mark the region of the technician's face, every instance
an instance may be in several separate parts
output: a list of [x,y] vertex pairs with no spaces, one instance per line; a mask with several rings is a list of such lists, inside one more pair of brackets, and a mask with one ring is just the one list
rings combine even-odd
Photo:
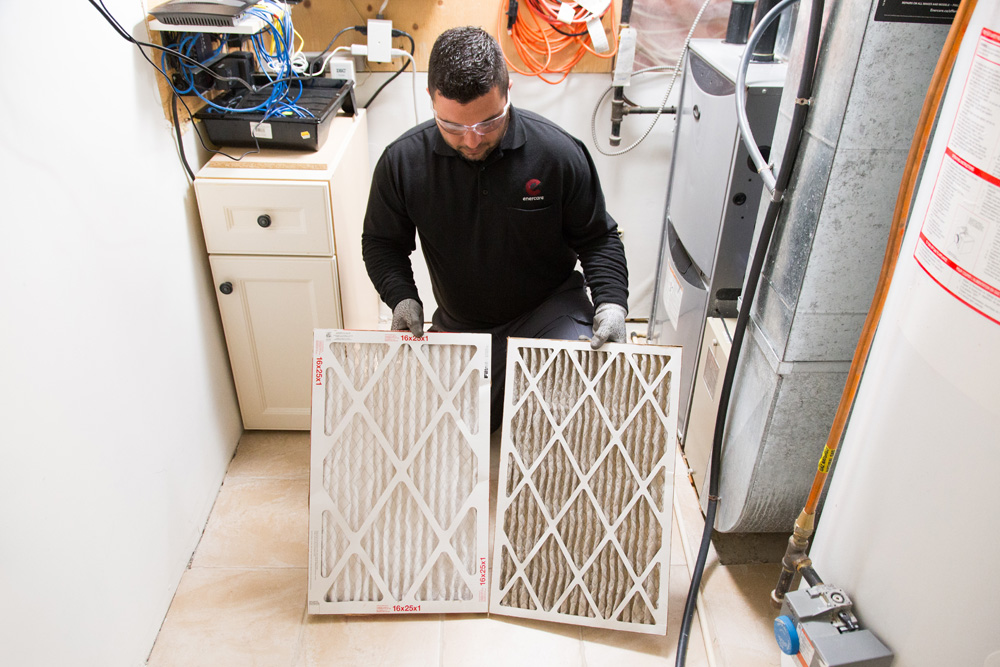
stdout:
[[466,104],[462,104],[436,93],[432,94],[432,105],[439,130],[446,143],[469,161],[482,161],[498,145],[505,133],[509,119],[508,91],[495,87],[490,92]]

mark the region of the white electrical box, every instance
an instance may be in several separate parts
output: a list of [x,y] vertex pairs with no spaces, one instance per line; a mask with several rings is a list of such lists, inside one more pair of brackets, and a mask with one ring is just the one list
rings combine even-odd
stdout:
[[368,52],[367,57],[370,62],[391,62],[391,52],[392,22],[387,20],[369,19],[367,25],[368,34],[367,39]]
[[332,58],[329,63],[327,71],[329,78],[336,80],[346,80],[356,82],[356,73],[353,59],[339,58]]

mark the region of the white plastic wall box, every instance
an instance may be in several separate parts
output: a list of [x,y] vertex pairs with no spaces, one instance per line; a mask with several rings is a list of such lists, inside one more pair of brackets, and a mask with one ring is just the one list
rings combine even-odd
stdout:
[[429,333],[419,339],[403,332],[326,330],[314,331],[312,398],[308,612],[313,613],[348,614],[486,612],[488,607],[490,336],[486,334]]
[[587,341],[509,339],[490,604],[491,613],[604,628],[662,634],[666,633],[672,489],[681,356],[679,347],[609,344],[594,352]]

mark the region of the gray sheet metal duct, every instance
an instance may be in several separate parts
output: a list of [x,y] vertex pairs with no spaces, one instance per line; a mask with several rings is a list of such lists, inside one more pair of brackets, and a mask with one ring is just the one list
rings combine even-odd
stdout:
[[[717,530],[724,532],[786,532],[801,508],[829,430],[877,279],[903,167],[925,91],[948,26],[874,21],[875,0],[847,0],[832,5],[819,58],[815,92],[798,159],[764,269],[736,376],[725,436]],[[782,155],[797,81],[789,80],[785,84],[771,155]],[[803,31],[796,32],[789,64],[790,79],[800,71]],[[807,14],[798,16],[798,25],[807,24]]]

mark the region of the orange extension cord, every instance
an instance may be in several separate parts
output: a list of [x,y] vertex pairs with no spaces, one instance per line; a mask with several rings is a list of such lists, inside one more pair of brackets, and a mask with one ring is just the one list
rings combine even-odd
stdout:
[[[521,61],[528,70],[518,68],[504,50],[504,57],[509,67],[517,73],[529,76],[535,76],[549,84],[559,84],[588,52],[601,59],[613,58],[617,53],[617,27],[615,22],[614,3],[602,15],[602,19],[610,13],[611,19],[610,51],[599,54],[592,46],[585,22],[586,11],[578,8],[572,24],[561,23],[556,17],[561,3],[550,0],[521,0],[518,6],[517,19],[508,34]],[[508,0],[501,0],[496,34],[501,35]],[[546,75],[559,75],[548,79]]]

